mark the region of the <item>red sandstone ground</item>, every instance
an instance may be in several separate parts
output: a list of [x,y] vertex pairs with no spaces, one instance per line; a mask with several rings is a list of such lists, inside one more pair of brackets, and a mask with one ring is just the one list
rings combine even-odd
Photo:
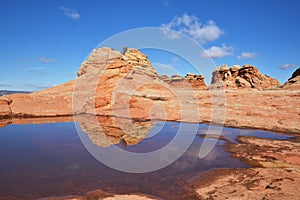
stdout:
[[[169,91],[163,92],[161,87],[157,92],[154,88],[153,96],[134,96],[130,98],[129,105],[123,109],[128,110],[132,118],[145,119],[153,118],[177,121],[182,121],[181,116],[181,109],[188,107],[199,108],[199,112],[198,119],[194,118],[188,119],[192,122],[211,122],[212,112],[220,112],[224,115],[225,125],[235,127],[255,128],[269,130],[292,133],[300,133],[300,109],[298,105],[300,101],[300,93],[296,90],[271,90],[267,91],[245,90],[226,90],[224,93],[225,99],[221,99],[219,104],[213,102],[218,98],[212,99],[208,90],[201,90],[195,91],[195,96],[191,95],[188,91],[186,96],[182,95],[182,101],[186,105],[181,108],[177,101],[170,99],[174,97]],[[1,97],[0,102],[2,123],[10,123],[14,118],[37,117],[72,116],[72,94],[60,93],[53,94],[51,90],[45,91],[29,94],[18,94]],[[149,109],[156,104],[156,108],[160,108],[166,112],[166,117],[157,115],[159,112],[153,112],[149,114]],[[102,111],[109,115],[109,109],[104,106],[97,109],[100,114]],[[190,111],[186,110],[185,113],[192,112],[189,116],[197,116],[194,110]],[[122,109],[117,111],[122,116]],[[160,98],[169,99],[171,100],[160,100]],[[123,105],[121,101],[119,104]],[[5,122],[2,121],[6,118]]]

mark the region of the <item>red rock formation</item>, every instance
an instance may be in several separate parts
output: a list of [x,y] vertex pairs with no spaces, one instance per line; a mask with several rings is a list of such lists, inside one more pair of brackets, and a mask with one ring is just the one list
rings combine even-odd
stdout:
[[11,112],[10,105],[8,105],[12,102],[10,100],[4,97],[1,97],[0,100],[0,118],[4,119],[7,118],[11,118],[12,113]]
[[188,81],[192,88],[197,89],[207,89],[207,87],[204,81],[204,76],[200,75],[192,74],[190,73],[186,75],[185,78]]
[[[0,103],[1,109],[0,117],[45,117],[68,116],[83,113],[131,118],[142,120],[149,119],[196,122],[207,122],[216,121],[212,117],[213,111],[226,111],[224,118],[226,125],[237,127],[246,127],[295,132],[300,132],[299,111],[294,107],[298,105],[300,96],[298,92],[282,90],[262,91],[254,90],[250,92],[241,90],[237,91],[227,90],[226,96],[214,97],[216,101],[212,101],[213,96],[211,90],[193,90],[194,86],[198,89],[203,83],[203,77],[196,75],[187,75],[186,77],[174,76],[172,83],[168,84],[168,80],[160,78],[145,55],[135,49],[129,49],[123,54],[108,48],[95,49],[78,70],[78,76],[75,80],[52,88],[29,94],[17,94],[1,97]],[[253,66],[245,66],[241,69],[237,66],[232,67],[222,66],[213,73],[212,83],[223,88],[223,83],[228,88],[249,88],[268,89],[280,83],[263,75]],[[182,80],[188,84],[188,88],[177,87],[176,83],[180,85]],[[222,112],[217,112],[217,116],[222,116]]]
[[238,75],[239,76],[249,82],[251,86],[251,88],[264,89],[269,89],[278,88],[281,84],[275,79],[269,76],[261,74],[255,66],[247,65],[245,65],[239,70]]
[[[128,48],[126,52],[122,54],[109,48],[95,49],[84,63],[83,63],[78,72],[79,77],[76,79],[73,98],[74,109],[75,113],[87,113],[103,115],[115,115],[124,117],[143,118],[149,119],[149,110],[155,103],[157,101],[168,99],[169,92],[167,92],[166,84],[159,78],[159,76],[148,60],[146,56],[139,51],[135,49]],[[133,104],[132,102],[138,102],[139,106]]]
[[173,75],[171,76],[173,77],[169,78],[165,75],[161,76],[160,78],[165,82],[171,86],[174,87],[180,88],[184,88],[200,89],[200,90],[207,89],[207,87],[204,81],[204,76],[190,73],[189,73],[184,77],[183,77],[179,75]]
[[11,102],[10,106],[12,117],[46,117],[44,116],[51,117],[72,115],[72,95],[74,80],[66,83],[47,89],[33,93],[27,94],[16,94],[5,96]]
[[296,90],[300,90],[300,68],[298,68],[292,75],[288,80],[282,87],[282,88],[287,89]]
[[238,65],[232,66],[230,69],[227,65],[223,65],[219,67],[213,72],[213,75],[211,85],[213,87],[236,88],[253,88],[262,90],[278,88],[280,84],[277,80],[266,75],[261,74],[258,69],[254,66],[248,65],[244,65],[241,69]]

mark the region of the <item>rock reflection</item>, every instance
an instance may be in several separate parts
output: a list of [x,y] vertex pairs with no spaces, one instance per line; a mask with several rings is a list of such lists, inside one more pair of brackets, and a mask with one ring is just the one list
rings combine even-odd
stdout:
[[77,115],[75,118],[77,123],[83,132],[85,132],[92,142],[96,145],[100,147],[108,147],[113,144],[130,145],[134,145],[145,139],[148,133],[152,128],[154,124],[152,121],[135,121],[132,119],[107,116],[82,115],[81,115]]
[[4,119],[0,120],[0,128],[2,128],[11,124],[44,124],[49,123],[66,122],[72,122],[74,121],[73,116],[60,116],[58,117],[45,117],[27,118],[12,118]]

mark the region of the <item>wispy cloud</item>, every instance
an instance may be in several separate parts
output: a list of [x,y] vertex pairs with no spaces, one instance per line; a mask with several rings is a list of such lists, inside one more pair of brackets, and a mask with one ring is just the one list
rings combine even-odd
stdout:
[[252,59],[256,58],[257,54],[256,52],[242,52],[241,55],[237,56],[237,59],[241,60],[242,59]]
[[41,75],[45,75],[48,74],[44,71],[44,67],[29,67],[25,68],[22,68],[28,72],[37,74]]
[[71,19],[75,20],[80,18],[80,15],[76,10],[62,6],[62,7],[59,8],[65,13],[63,14]]
[[39,58],[40,62],[43,62],[41,63],[46,64],[56,62],[56,60],[54,59],[42,57]]
[[29,72],[39,71],[37,70],[42,70],[45,68],[43,67],[29,67],[24,69]]
[[280,65],[280,69],[284,70],[287,69],[291,68],[295,68],[300,65],[296,64],[285,64],[281,66]]
[[0,88],[3,87],[10,87],[8,88],[12,87],[12,85],[3,83],[0,83]]
[[29,83],[27,84],[23,84],[24,87],[29,88],[33,90],[37,90],[44,89],[55,86],[56,85],[46,84],[39,84]]
[[203,50],[202,57],[207,58],[221,58],[227,56],[232,56],[234,53],[234,48],[231,46],[227,46],[224,44],[223,43],[221,47],[215,46],[210,47],[210,48],[205,50],[204,52]]
[[186,14],[185,12],[181,17],[174,17],[169,23],[160,25],[164,30],[163,32],[165,36],[166,37],[170,39],[179,39],[180,35],[172,30],[178,31],[180,33],[186,34],[201,44],[217,40],[223,33],[223,31],[218,27],[214,21],[210,20],[203,24],[200,23],[199,19],[195,16]]

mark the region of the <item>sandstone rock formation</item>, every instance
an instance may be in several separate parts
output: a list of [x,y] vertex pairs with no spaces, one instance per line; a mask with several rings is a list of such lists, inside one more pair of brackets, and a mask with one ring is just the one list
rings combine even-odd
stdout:
[[300,76],[300,66],[295,72],[294,71],[291,77],[291,78],[288,79],[290,80],[297,77],[298,76]]
[[[218,90],[214,92],[224,95],[218,96],[213,96],[214,90],[200,90],[194,88],[204,88],[203,76],[190,74],[185,77],[177,76],[170,78],[163,76],[159,76],[145,55],[138,50],[129,48],[123,54],[110,48],[100,48],[93,51],[78,71],[78,79],[47,89],[29,94],[15,94],[1,97],[0,102],[1,109],[0,118],[48,117],[69,116],[83,114],[114,116],[144,120],[152,119],[173,121],[208,122],[223,123],[216,121],[216,116],[225,120],[225,125],[237,127],[257,128],[271,130],[300,132],[299,113],[297,106],[300,98],[300,94],[296,91],[284,90],[271,90],[267,91],[251,90],[251,92],[243,90]],[[255,67],[246,65],[241,68],[237,66],[229,67],[225,65],[218,68],[214,73],[212,82],[214,86],[221,87],[225,84],[227,89],[240,88],[249,88],[268,89],[277,86],[278,82],[271,78],[263,75]],[[187,87],[178,87],[184,83]],[[9,123],[5,120],[4,124]]]
[[10,104],[9,104],[11,112],[11,118],[30,117],[47,117],[68,116],[72,116],[72,95],[74,80],[66,83],[47,89],[32,93],[28,94],[16,94],[5,96],[4,97],[9,100]]
[[103,73],[107,71],[111,71],[106,75],[115,74],[118,70],[120,76],[124,74],[129,70],[139,65],[141,71],[143,68],[143,73],[147,73],[153,77],[157,77],[158,75],[155,70],[152,66],[146,55],[145,55],[136,49],[132,48],[128,48],[123,55],[118,51],[112,49],[107,47],[100,48],[94,49],[87,59],[87,60],[83,62],[78,71],[77,76],[79,77],[83,75],[94,76],[100,73]]
[[7,118],[11,118],[12,112],[10,107],[11,101],[8,99],[4,97],[3,97],[1,98],[0,99],[0,118],[6,119]]
[[[84,113],[113,116],[118,116],[127,118],[150,119],[151,109],[157,104],[165,106],[167,110],[173,110],[174,103],[170,105],[166,102],[176,99],[170,90],[168,85],[162,81],[157,73],[145,55],[138,50],[129,48],[122,54],[109,48],[95,49],[84,63],[83,63],[78,72],[79,77],[77,78],[74,86],[73,99],[73,108],[75,113]],[[159,112],[153,112],[151,113],[159,114]]]
[[300,90],[300,66],[292,75],[288,80],[288,81],[281,87],[285,89]]
[[242,67],[238,65],[233,65],[235,66],[229,67],[225,64],[223,65],[218,67],[213,73],[212,82],[211,80],[212,87],[229,88],[253,88],[261,90],[272,89],[279,88],[280,84],[277,80],[266,75],[261,74],[258,69],[254,66],[248,65],[247,64]]
[[172,75],[172,76],[170,79],[168,76],[164,75],[160,77],[162,80],[168,84],[173,87],[186,88],[191,88],[195,90],[200,89],[200,90],[207,89],[207,87],[204,81],[204,76],[190,73],[188,73],[185,77],[178,75]]
[[188,73],[185,77],[186,80],[188,81],[192,88],[199,89],[207,89],[206,85],[204,81],[204,76],[190,73]]

